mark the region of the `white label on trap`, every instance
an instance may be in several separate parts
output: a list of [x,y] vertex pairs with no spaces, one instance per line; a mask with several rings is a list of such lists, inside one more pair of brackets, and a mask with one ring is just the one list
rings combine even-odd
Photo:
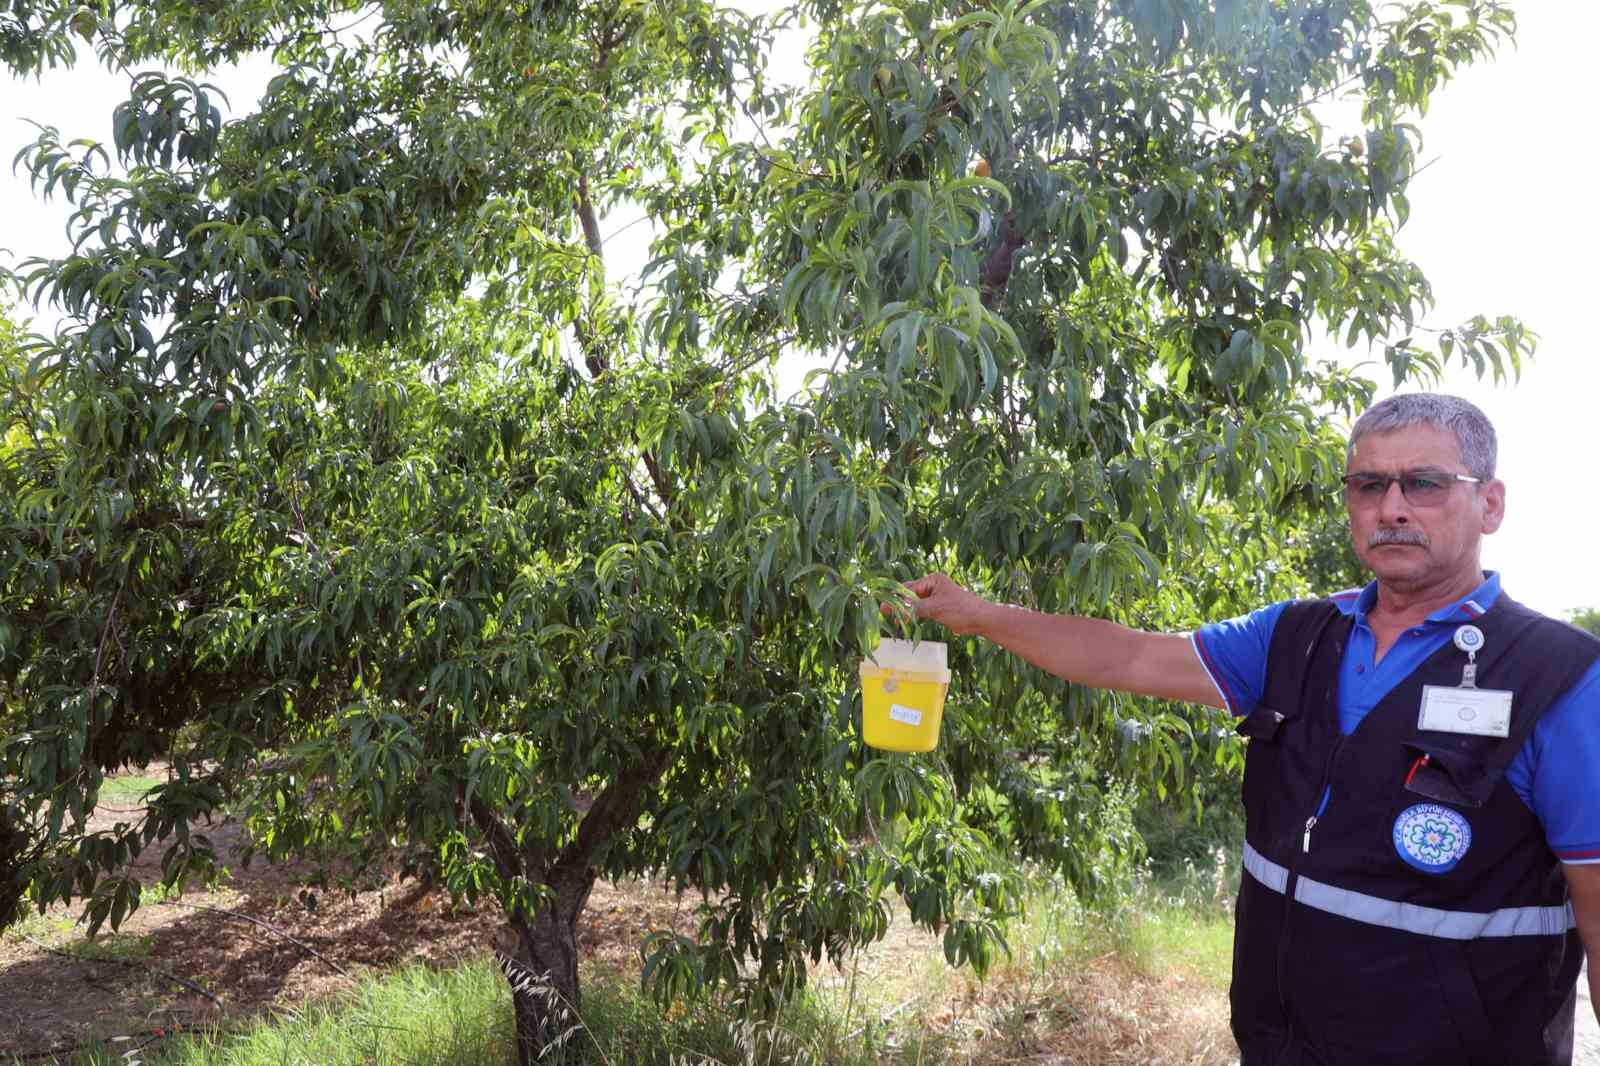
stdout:
[[917,726],[921,724],[923,716],[921,711],[898,704],[891,704],[889,711],[890,718],[907,725]]

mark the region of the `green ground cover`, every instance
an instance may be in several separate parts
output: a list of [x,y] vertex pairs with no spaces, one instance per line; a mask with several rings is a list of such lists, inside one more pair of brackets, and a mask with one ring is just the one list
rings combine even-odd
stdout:
[[[1120,1062],[1170,1042],[1171,1062],[1227,1063],[1224,995],[1230,963],[1232,865],[1225,854],[1214,864],[1179,863],[1175,877],[1145,877],[1118,906],[1086,911],[1060,886],[1038,883],[1026,918],[1010,931],[1011,955],[982,981],[946,965],[936,946],[924,944],[897,961],[888,978],[820,980],[771,1019],[750,1023],[730,1004],[716,1001],[660,1007],[643,994],[630,976],[589,975],[581,1013],[549,1060],[562,1066],[686,1066],[692,1064],[748,1066],[994,1066],[1067,1046],[1083,1056],[1059,1061]],[[505,985],[492,961],[481,957],[444,970],[415,965],[368,977],[346,995],[296,1006],[243,1028],[181,1034],[139,1046],[139,1040],[109,1042],[71,1060],[77,1066],[297,1066],[383,1063],[398,1066],[452,1066],[513,1061],[511,1009]]]

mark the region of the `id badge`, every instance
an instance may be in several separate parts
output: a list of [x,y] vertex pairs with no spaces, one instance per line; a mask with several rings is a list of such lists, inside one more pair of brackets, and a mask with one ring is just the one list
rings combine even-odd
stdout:
[[1509,732],[1513,695],[1512,691],[1450,686],[1424,685],[1419,722],[1420,730],[1507,738]]

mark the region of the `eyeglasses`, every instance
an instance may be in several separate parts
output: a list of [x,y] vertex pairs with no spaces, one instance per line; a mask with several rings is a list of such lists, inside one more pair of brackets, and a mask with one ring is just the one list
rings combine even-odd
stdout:
[[1398,483],[1407,502],[1420,508],[1441,505],[1456,482],[1480,484],[1483,478],[1434,470],[1416,470],[1394,475],[1371,473],[1354,473],[1342,477],[1346,499],[1353,504],[1372,504],[1381,500],[1387,495],[1390,484]]

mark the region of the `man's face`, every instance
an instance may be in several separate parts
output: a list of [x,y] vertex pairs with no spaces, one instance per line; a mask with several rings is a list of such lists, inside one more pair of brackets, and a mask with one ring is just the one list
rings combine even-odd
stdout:
[[1399,591],[1414,591],[1477,580],[1481,572],[1479,548],[1481,537],[1498,529],[1504,514],[1504,485],[1496,479],[1479,485],[1447,479],[1449,475],[1471,475],[1463,464],[1454,435],[1449,430],[1427,425],[1416,425],[1385,433],[1365,433],[1356,441],[1346,473],[1391,476],[1428,472],[1445,475],[1449,486],[1438,500],[1421,504],[1407,499],[1399,483],[1389,483],[1378,496],[1347,493],[1352,539],[1358,558],[1376,574],[1381,584]]

